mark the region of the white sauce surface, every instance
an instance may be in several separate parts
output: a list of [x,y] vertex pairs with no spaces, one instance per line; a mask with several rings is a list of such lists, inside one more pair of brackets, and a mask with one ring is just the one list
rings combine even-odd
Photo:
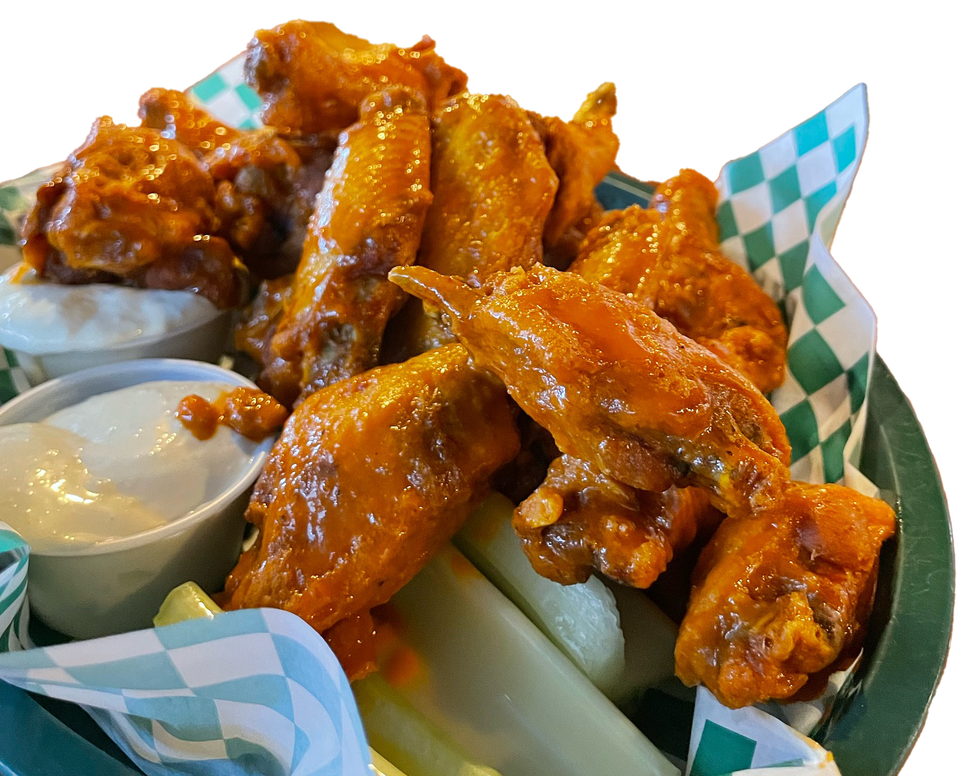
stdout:
[[109,284],[64,285],[36,280],[33,271],[25,273],[24,264],[17,264],[0,277],[0,345],[34,355],[79,350],[96,350],[126,343],[139,338],[157,336],[192,326],[213,318],[218,312],[216,307],[201,295],[191,292],[128,288]]
[[0,426],[0,520],[5,521],[37,549],[77,542],[93,543],[132,535],[175,520],[214,498],[234,484],[251,463],[257,444],[221,425],[211,439],[200,441],[176,419],[175,409],[183,397],[195,393],[212,402],[233,386],[224,383],[160,381],[109,392],[55,413],[42,422]]

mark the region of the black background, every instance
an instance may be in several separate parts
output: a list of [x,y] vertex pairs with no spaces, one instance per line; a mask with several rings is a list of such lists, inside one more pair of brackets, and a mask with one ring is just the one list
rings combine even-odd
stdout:
[[[621,107],[616,126],[623,140],[620,167],[637,177],[661,179],[686,164],[713,176],[727,159],[746,153],[828,103],[859,80],[867,82],[872,106],[872,138],[834,247],[835,255],[875,308],[881,321],[879,350],[909,395],[942,462],[951,460],[951,448],[941,448],[940,432],[968,389],[950,380],[963,371],[960,342],[970,334],[952,316],[961,293],[949,279],[952,265],[962,272],[961,257],[936,250],[958,228],[941,213],[945,193],[925,184],[929,173],[920,168],[915,142],[934,131],[907,87],[857,44],[837,51],[818,29],[809,41],[796,31],[789,50],[774,46],[768,36],[727,35],[714,24],[711,33],[669,29],[661,14],[577,16],[556,21],[556,8],[538,22],[490,18],[484,9],[472,24],[430,13],[406,23],[373,5],[371,11],[346,12],[334,18],[341,26],[375,40],[388,39],[409,45],[425,32],[434,36],[447,59],[469,71],[473,90],[510,92],[527,107],[568,117],[588,90],[607,77],[619,83]],[[63,157],[81,140],[95,115],[106,112],[121,121],[135,121],[136,98],[148,85],[186,86],[243,48],[255,27],[273,25],[285,16],[206,11],[202,23],[156,8],[107,21],[78,18],[38,19],[38,12],[4,30],[9,41],[23,37],[26,47],[4,78],[0,179]],[[953,693],[946,682],[932,723],[907,771],[939,763],[945,737],[937,716],[948,718]],[[874,119],[886,117],[877,133]]]

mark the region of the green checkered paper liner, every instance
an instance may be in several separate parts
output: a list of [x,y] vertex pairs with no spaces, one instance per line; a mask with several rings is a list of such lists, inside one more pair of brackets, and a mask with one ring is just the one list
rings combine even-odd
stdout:
[[717,215],[724,253],[748,267],[763,287],[783,306],[789,327],[788,372],[786,382],[770,397],[787,429],[793,450],[793,471],[795,478],[815,482],[844,482],[848,466],[860,452],[858,441],[863,433],[867,387],[874,350],[876,323],[873,311],[828,252],[866,142],[868,121],[865,86],[858,85],[824,110],[753,153],[726,164],[717,183],[721,201]]
[[[748,269],[782,309],[789,329],[787,381],[769,397],[786,426],[793,450],[793,477],[812,482],[841,482],[873,494],[875,488],[856,470],[865,426],[867,385],[874,356],[876,323],[873,311],[830,255],[829,249],[866,143],[868,122],[865,86],[859,84],[819,113],[754,152],[725,164],[716,183],[720,196],[717,214],[724,253]],[[696,723],[687,767],[696,776],[729,773],[737,768],[717,769],[708,750],[719,741],[730,741],[711,732],[718,728],[752,741],[753,751],[765,752],[779,721],[752,708],[733,712],[720,705],[707,692],[699,692]],[[244,57],[240,55],[191,88],[188,94],[222,121],[241,128],[260,126],[261,101],[243,80]],[[17,232],[36,189],[50,173],[49,168],[0,186],[0,269],[18,259]],[[800,745],[799,754],[769,761],[749,758],[747,767],[794,764],[797,772],[836,772],[836,767],[814,751],[810,739],[779,734],[780,746]],[[650,196],[648,188],[613,174],[603,184],[606,206],[615,207]],[[26,389],[27,383],[10,353],[0,355],[0,402]],[[781,716],[799,729],[811,730],[824,712],[829,698],[815,704],[799,704]],[[26,637],[26,616],[7,619],[7,629]],[[113,648],[125,651],[128,635],[113,637]],[[103,722],[109,730],[120,721],[109,712]],[[9,636],[10,646],[19,646],[18,635]],[[218,768],[201,773],[225,772]]]

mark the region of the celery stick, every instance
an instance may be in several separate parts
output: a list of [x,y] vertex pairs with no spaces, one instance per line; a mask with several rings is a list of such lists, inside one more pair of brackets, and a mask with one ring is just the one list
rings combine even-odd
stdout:
[[159,627],[197,618],[212,618],[223,611],[195,582],[187,582],[171,590],[163,602],[157,614],[153,619],[154,626]]
[[374,675],[353,683],[352,687],[370,743],[408,776],[501,776],[497,771],[470,763],[465,754],[449,737],[421,715],[396,691],[391,688],[380,676]]
[[403,771],[399,769],[382,756],[373,748],[369,747],[371,756],[371,763],[369,767],[370,772],[379,776],[407,776]]
[[608,688],[607,695],[618,705],[622,707],[645,690],[658,684],[674,675],[674,650],[678,629],[673,621],[641,591],[611,582],[606,582],[615,597],[625,640],[625,666],[615,683]]
[[410,703],[469,753],[510,776],[599,776],[606,774],[637,776],[677,776],[678,771],[622,713],[512,604],[457,551],[450,547],[443,551],[391,600],[402,622],[401,639],[419,656],[422,667],[417,677],[399,688]]
[[454,543],[482,573],[516,605],[601,690],[606,693],[621,685],[625,666],[625,643],[616,602],[611,591],[595,576],[585,583],[565,586],[551,581],[537,574],[524,554],[520,540],[510,526],[514,504],[500,493],[493,493],[474,511],[454,538]]

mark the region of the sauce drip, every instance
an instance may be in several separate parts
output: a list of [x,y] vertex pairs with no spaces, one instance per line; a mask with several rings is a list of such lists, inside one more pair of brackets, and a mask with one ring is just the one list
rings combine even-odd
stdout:
[[185,428],[201,441],[210,439],[216,432],[219,425],[225,425],[253,442],[259,442],[282,426],[289,414],[289,410],[262,390],[240,386],[221,394],[213,403],[198,395],[192,394],[183,398],[176,409],[176,416]]

